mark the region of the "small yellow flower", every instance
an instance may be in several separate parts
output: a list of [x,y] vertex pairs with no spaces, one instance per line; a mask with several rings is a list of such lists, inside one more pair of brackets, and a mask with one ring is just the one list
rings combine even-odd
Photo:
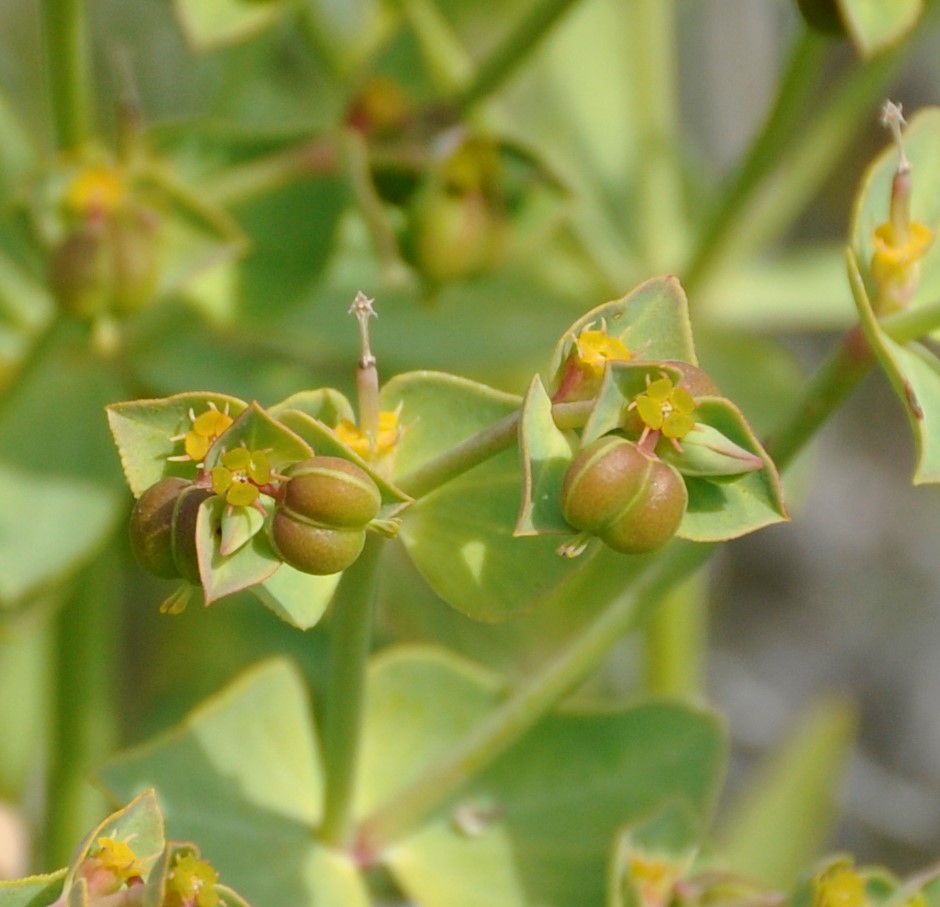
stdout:
[[165,904],[169,907],[216,907],[221,901],[215,887],[219,879],[218,874],[207,861],[197,859],[193,854],[189,853],[178,857],[167,881]]
[[868,907],[869,902],[865,888],[865,882],[853,867],[846,865],[839,865],[833,867],[814,880],[814,907]]
[[691,414],[695,411],[696,405],[690,393],[684,388],[674,386],[670,377],[664,376],[648,385],[646,392],[637,396],[630,405],[629,409],[635,409],[644,425],[644,438],[651,431],[658,431],[665,437],[675,441],[680,440],[694,428],[695,421]]
[[251,451],[245,447],[239,447],[221,454],[221,464],[210,471],[213,491],[217,494],[224,495],[227,503],[232,506],[251,506],[257,503],[260,493],[260,487],[268,484],[272,479],[273,475],[267,451]]
[[601,376],[608,361],[628,361],[631,357],[631,353],[624,343],[618,338],[609,336],[605,329],[599,330],[585,330],[580,333],[575,341],[575,355],[578,362],[595,377]]
[[399,440],[400,434],[399,415],[398,411],[382,411],[379,415],[379,425],[373,454],[371,440],[365,431],[347,420],[342,420],[334,429],[334,433],[338,439],[364,459],[368,460],[391,452]]
[[99,164],[83,168],[67,187],[64,199],[65,208],[72,214],[80,217],[109,216],[123,203],[127,192],[127,184],[123,173],[115,167]]
[[184,454],[168,457],[168,460],[177,462],[192,461],[201,466],[208,451],[217,439],[232,425],[233,421],[227,410],[221,411],[210,401],[208,410],[202,413],[197,417],[191,408],[189,415],[192,427],[188,432],[174,436],[171,440],[184,442]]
[[637,893],[642,907],[663,907],[669,902],[674,887],[681,875],[680,867],[673,861],[659,857],[636,854],[629,858],[629,874]]
[[117,841],[109,837],[100,837],[96,841],[92,855],[100,868],[110,873],[121,883],[126,883],[131,879],[140,877],[143,873],[143,868],[135,853],[126,842]]

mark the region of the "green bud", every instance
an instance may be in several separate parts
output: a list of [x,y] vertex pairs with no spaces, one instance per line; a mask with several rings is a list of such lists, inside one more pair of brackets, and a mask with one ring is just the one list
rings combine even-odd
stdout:
[[278,508],[273,517],[271,529],[271,538],[274,549],[282,560],[301,572],[317,575],[328,575],[343,571],[357,559],[362,550],[365,539],[365,529],[335,528],[313,525],[298,518],[282,508]]
[[676,533],[686,509],[688,496],[684,480],[675,468],[642,450],[634,443],[618,436],[606,436],[585,447],[570,465],[563,484],[561,506],[564,517],[575,529],[598,536],[611,548],[622,553],[638,554],[657,550]]
[[316,456],[293,465],[289,470],[283,498],[279,507],[302,520],[330,528],[362,528],[377,516],[381,506],[381,495],[376,484],[366,472],[354,463],[340,457]]
[[736,444],[716,429],[703,423],[697,423],[694,428],[683,437],[681,444],[681,453],[669,443],[660,444],[662,458],[670,463],[684,475],[712,478],[733,478],[762,469],[765,465],[762,458]]
[[213,494],[209,490],[197,487],[190,481],[177,477],[167,477],[159,481],[145,491],[137,501],[132,511],[130,523],[130,539],[132,550],[139,564],[150,573],[163,578],[185,578],[195,583],[199,582],[198,560],[196,554],[195,526],[199,505]]

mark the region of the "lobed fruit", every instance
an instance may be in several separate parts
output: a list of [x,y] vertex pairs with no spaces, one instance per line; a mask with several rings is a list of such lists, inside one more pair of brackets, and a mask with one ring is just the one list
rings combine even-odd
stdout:
[[362,528],[377,516],[381,506],[381,497],[378,487],[369,475],[357,465],[343,458],[327,456],[316,456],[293,465],[289,470],[281,507],[303,520],[332,528]]
[[365,528],[339,528],[316,525],[304,521],[280,507],[275,513],[272,521],[271,538],[274,549],[282,560],[301,572],[317,575],[328,575],[343,571],[357,559],[362,550],[365,540]]

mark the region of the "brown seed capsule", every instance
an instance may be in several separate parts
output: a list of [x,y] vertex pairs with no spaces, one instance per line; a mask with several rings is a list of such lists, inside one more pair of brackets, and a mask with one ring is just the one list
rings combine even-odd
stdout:
[[133,509],[130,522],[130,541],[133,552],[139,564],[150,573],[163,578],[185,578],[195,583],[199,582],[198,560],[196,554],[195,526],[199,505],[212,493],[206,489],[195,487],[192,482],[178,477],[165,477],[149,488],[140,496]]
[[301,572],[317,575],[328,575],[340,572],[350,566],[358,557],[362,550],[365,539],[365,530],[361,528],[334,528],[309,524],[280,507],[275,513],[272,521],[271,534],[272,543],[279,557],[288,564]]
[[319,456],[299,462],[290,468],[282,502],[280,507],[303,520],[330,528],[362,528],[378,515],[381,504],[381,495],[376,484],[366,472],[354,463],[339,457]]
[[575,529],[597,535],[611,548],[622,553],[638,554],[657,550],[675,534],[685,512],[688,496],[684,480],[672,466],[643,451],[634,443],[618,436],[604,436],[583,449],[569,467],[563,484],[561,506],[564,517]]

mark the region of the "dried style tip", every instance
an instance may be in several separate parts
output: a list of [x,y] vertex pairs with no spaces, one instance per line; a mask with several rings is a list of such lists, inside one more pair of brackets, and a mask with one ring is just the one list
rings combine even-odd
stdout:
[[349,311],[357,320],[360,334],[361,352],[357,372],[357,386],[359,409],[359,428],[369,440],[370,448],[370,459],[376,449],[380,426],[379,384],[375,357],[371,350],[369,327],[369,319],[377,316],[374,306],[374,299],[368,298],[360,291],[356,295]]
[[891,132],[898,150],[898,173],[910,171],[910,163],[905,152],[903,138],[903,128],[906,124],[902,111],[902,106],[888,99],[882,107],[881,118],[881,124]]

